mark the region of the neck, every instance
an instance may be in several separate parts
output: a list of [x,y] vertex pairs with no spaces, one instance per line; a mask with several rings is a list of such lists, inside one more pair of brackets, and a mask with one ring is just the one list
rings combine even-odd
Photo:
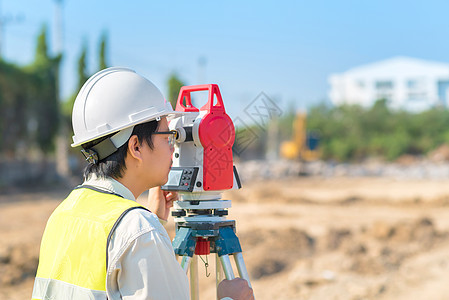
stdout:
[[134,196],[136,200],[141,194],[152,187],[160,185],[153,182],[148,182],[148,178],[144,174],[140,174],[138,170],[132,171],[135,168],[128,168],[124,173],[123,177],[119,178],[113,178],[122,184],[131,191]]
[[131,192],[134,196],[136,200],[147,188],[144,187],[139,181],[134,178],[125,175],[121,178],[113,178],[122,184],[131,191]]

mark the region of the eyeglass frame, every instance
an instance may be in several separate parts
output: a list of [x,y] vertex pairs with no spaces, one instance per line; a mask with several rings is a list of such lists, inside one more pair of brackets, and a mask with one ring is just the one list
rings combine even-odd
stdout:
[[174,144],[178,134],[179,133],[175,130],[171,130],[169,131],[156,131],[152,133],[155,134],[167,134],[171,135],[171,140],[169,135],[169,145],[172,147],[174,147]]

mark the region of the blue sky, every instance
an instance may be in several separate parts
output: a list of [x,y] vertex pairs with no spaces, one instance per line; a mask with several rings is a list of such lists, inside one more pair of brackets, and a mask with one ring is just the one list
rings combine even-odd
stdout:
[[[109,64],[117,66],[125,66],[134,69],[151,80],[167,95],[166,81],[170,73],[174,71],[188,84],[218,83],[228,111],[235,118],[260,92],[264,92],[285,110],[290,102],[294,102],[297,108],[306,108],[326,99],[329,88],[327,78],[330,74],[344,71],[355,66],[400,55],[449,63],[449,1],[282,1],[148,1],[64,0],[63,12],[64,28],[63,95],[66,97],[73,92],[76,84],[76,63],[84,40],[89,46],[88,66],[92,72],[96,71],[99,39],[103,31],[107,30],[109,37]],[[43,23],[49,26],[50,44],[53,48],[54,16],[54,0],[0,0],[0,14],[10,20],[3,29],[2,50],[4,58],[22,64],[28,64],[33,59],[36,37]],[[206,59],[206,67],[199,67],[199,58]],[[23,16],[22,22],[16,21],[16,16]]]

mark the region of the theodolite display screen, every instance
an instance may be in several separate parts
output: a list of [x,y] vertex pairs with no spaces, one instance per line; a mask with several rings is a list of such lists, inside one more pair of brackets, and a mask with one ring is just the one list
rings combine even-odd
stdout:
[[162,190],[182,191],[187,192],[192,192],[195,184],[199,187],[201,186],[201,183],[196,181],[198,171],[198,167],[172,167],[170,171],[168,176],[168,180],[166,184],[162,186]]
[[173,186],[178,186],[180,182],[182,176],[183,170],[171,170],[169,173],[168,180],[166,184],[166,185]]

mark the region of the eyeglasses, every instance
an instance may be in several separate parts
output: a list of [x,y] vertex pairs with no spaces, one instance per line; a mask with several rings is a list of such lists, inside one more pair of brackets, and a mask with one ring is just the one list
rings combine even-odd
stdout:
[[178,133],[176,130],[173,130],[169,131],[157,131],[152,134],[165,134],[169,135],[168,140],[170,147],[174,147],[174,144],[177,137]]

